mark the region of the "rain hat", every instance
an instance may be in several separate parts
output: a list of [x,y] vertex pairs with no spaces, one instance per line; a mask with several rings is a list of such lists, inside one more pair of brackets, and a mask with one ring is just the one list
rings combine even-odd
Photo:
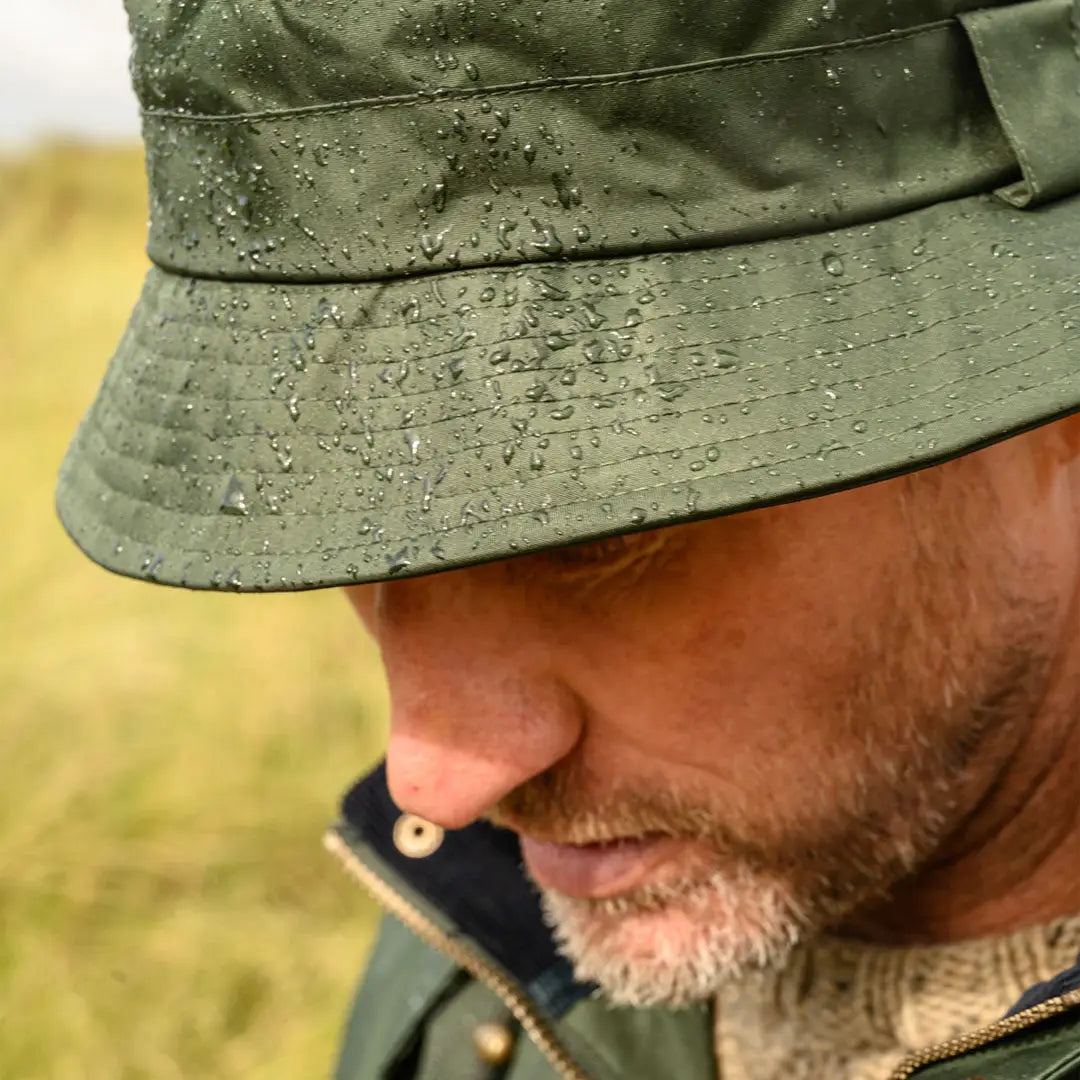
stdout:
[[971,5],[965,0],[480,0],[279,0],[127,0],[151,186],[150,270],[133,318],[62,467],[57,504],[67,530],[92,559],[117,572],[195,588],[296,590],[422,573],[825,493],[930,465],[1080,409],[1080,0]]

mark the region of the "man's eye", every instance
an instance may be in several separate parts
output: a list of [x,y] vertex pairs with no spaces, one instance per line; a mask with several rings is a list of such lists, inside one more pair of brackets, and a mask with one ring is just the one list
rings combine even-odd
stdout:
[[545,558],[557,566],[574,566],[594,564],[603,564],[619,561],[636,551],[639,544],[635,543],[636,537],[618,536],[559,548],[545,553]]

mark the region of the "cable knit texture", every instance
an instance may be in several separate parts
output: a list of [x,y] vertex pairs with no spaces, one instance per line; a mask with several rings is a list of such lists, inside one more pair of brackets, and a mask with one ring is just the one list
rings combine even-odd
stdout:
[[981,1026],[1004,1015],[1028,987],[1074,964],[1080,948],[1080,916],[1000,937],[916,948],[889,948],[827,938],[801,949],[782,971],[760,974],[722,992],[716,1003],[716,1038],[721,1080],[885,1080],[907,1054]]

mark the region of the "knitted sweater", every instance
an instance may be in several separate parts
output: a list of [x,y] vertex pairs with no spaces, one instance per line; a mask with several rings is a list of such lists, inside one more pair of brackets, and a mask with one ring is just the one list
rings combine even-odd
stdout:
[[716,1006],[716,1038],[721,1080],[885,1080],[906,1054],[981,1026],[1003,1015],[1028,987],[1073,964],[1080,949],[1079,916],[999,937],[924,947],[892,948],[826,938],[800,950],[783,970],[755,976],[721,993]]

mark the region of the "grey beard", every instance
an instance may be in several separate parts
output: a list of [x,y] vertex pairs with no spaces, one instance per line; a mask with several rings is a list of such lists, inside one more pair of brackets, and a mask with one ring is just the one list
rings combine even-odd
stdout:
[[[596,902],[545,892],[541,902],[560,952],[572,962],[578,981],[596,983],[611,1004],[642,1008],[657,1006],[680,1007],[710,998],[726,983],[741,979],[750,971],[782,966],[803,935],[806,923],[792,898],[780,888],[755,879],[751,874],[737,874],[737,880],[717,873],[708,880],[663,901],[657,889],[645,904],[622,898]],[[620,935],[642,929],[646,922],[669,922],[674,909],[685,915],[682,931],[639,951],[620,942]]]

